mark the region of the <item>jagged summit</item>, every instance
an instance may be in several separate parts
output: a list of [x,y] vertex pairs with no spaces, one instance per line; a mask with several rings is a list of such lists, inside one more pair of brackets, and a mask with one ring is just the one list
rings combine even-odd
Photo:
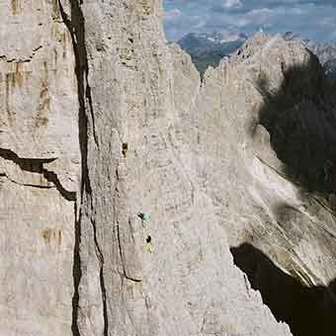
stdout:
[[282,36],[285,40],[289,41],[293,41],[294,40],[299,41],[304,43],[308,43],[310,40],[302,36],[298,33],[290,31],[283,33]]
[[290,32],[284,33],[284,38],[287,40],[294,40],[302,42],[305,46],[308,49],[316,55],[321,63],[328,78],[333,81],[336,79],[336,43],[323,43],[304,38],[301,35]]
[[[262,30],[249,37],[245,34],[241,33],[230,34],[216,33],[191,33],[184,36],[178,43],[182,48],[190,54],[196,66],[202,75],[208,66],[216,67],[222,59],[227,59],[236,53],[242,47],[244,43],[253,40],[257,36],[261,36],[265,34]],[[321,63],[325,68],[325,72],[329,79],[333,79],[336,75],[336,68],[334,67],[336,56],[336,44],[332,43],[321,43],[313,41],[303,37],[297,33],[288,31],[282,34],[271,35],[276,38],[281,36],[285,41],[296,41],[301,43],[318,57]]]

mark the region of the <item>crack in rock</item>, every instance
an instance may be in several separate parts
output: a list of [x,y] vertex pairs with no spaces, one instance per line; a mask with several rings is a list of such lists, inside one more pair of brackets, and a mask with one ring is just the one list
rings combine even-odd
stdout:
[[123,275],[125,279],[138,283],[142,281],[141,279],[137,279],[128,275],[126,268],[126,264],[124,258],[121,241],[120,234],[119,224],[117,224],[116,227],[117,238],[118,242],[118,246],[121,262],[123,271]]
[[9,58],[5,55],[0,55],[0,60],[2,60],[8,63],[14,63],[12,62],[19,63],[27,63],[31,62],[34,57],[38,51],[42,49],[43,47],[44,46],[40,45],[39,46],[33,49],[31,55],[27,56],[29,57],[21,58]]
[[[88,135],[89,125],[92,124],[92,132],[95,144],[99,148],[95,127],[91,89],[88,83],[88,71],[89,73],[87,53],[85,42],[85,25],[81,5],[77,0],[70,0],[70,18],[65,11],[60,0],[58,2],[61,17],[70,34],[72,42],[75,59],[75,71],[77,79],[77,88],[79,104],[79,137],[81,157],[81,164],[82,170],[79,217],[78,226],[77,230],[81,231],[82,213],[82,206],[87,196],[89,209],[91,205],[91,213],[93,213],[93,208],[91,196],[92,192],[87,160],[88,142]],[[106,294],[104,275],[104,257],[98,242],[96,231],[97,231],[96,224],[92,218],[90,220],[93,232],[93,237],[97,256],[100,266],[99,275],[102,297],[104,329],[104,336],[108,336],[108,320]],[[81,273],[76,272],[78,276],[74,282],[73,312],[72,331],[74,336],[79,336],[80,334],[78,323],[79,299],[79,293],[78,289],[81,279]],[[77,259],[74,264],[80,267],[80,252],[74,254]],[[81,237],[75,237],[77,241]]]
[[0,157],[8,161],[10,161],[18,165],[21,170],[31,173],[35,173],[39,174],[45,178],[50,185],[43,186],[38,184],[30,183],[21,183],[12,178],[6,173],[2,173],[2,177],[3,176],[7,177],[10,181],[19,185],[33,187],[37,188],[46,189],[56,188],[64,198],[68,201],[76,201],[76,192],[67,191],[63,186],[59,180],[58,175],[54,172],[50,171],[43,167],[43,164],[49,163],[55,161],[56,158],[45,159],[31,158],[23,158],[19,157],[16,153],[8,149],[0,148]]

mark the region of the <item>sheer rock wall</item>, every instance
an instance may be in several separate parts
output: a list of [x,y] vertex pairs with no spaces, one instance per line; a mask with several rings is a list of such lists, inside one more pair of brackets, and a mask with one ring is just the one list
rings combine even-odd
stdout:
[[[205,75],[205,82],[196,100],[194,115],[198,116],[199,133],[197,150],[205,191],[213,201],[220,222],[226,229],[230,244],[235,246],[248,242],[261,249],[288,273],[298,278],[307,286],[328,285],[336,276],[336,268],[334,255],[336,226],[333,182],[327,163],[334,153],[325,148],[333,147],[336,125],[333,121],[336,106],[333,97],[328,96],[328,88],[323,86],[323,71],[316,57],[298,43],[285,41],[280,37],[270,37],[260,35],[247,42],[237,55],[228,61],[224,61],[217,69],[209,69]],[[321,187],[324,183],[332,188],[327,191]],[[283,150],[282,141],[287,149]],[[311,178],[316,176],[316,182]]]
[[75,216],[75,202],[80,172],[80,153],[78,143],[78,106],[76,78],[74,74],[75,63],[70,35],[59,14],[57,1],[0,1],[1,24],[0,29],[0,219],[1,226],[0,243],[1,258],[0,275],[1,286],[0,311],[0,335],[71,335],[73,283],[72,275]]
[[[255,82],[257,73],[271,74],[275,90],[282,80],[281,64],[276,55],[282,55],[285,64],[305,62],[308,58],[306,51],[288,42],[277,41],[268,64],[266,55],[249,67],[237,57],[232,64],[223,64],[216,70],[207,71],[203,85],[189,57],[176,46],[167,44],[163,35],[161,2],[156,0],[122,1],[18,1],[0,2],[1,23],[0,62],[0,183],[1,262],[0,335],[128,335],[291,335],[287,325],[277,322],[257,291],[252,290],[247,278],[233,263],[229,247],[253,239],[285,269],[289,265],[272,246],[271,237],[257,234],[272,229],[284,249],[297,243],[279,234],[271,211],[274,202],[284,200],[300,210],[301,205],[294,184],[283,180],[264,164],[266,160],[277,167],[281,165],[270,145],[269,136],[265,128],[258,126],[257,112],[264,104]],[[312,260],[304,259],[304,266],[320,280],[326,282],[333,276],[332,268],[318,267],[312,254]],[[313,250],[312,234],[298,246],[297,253]],[[308,229],[317,234],[322,233],[310,223]],[[252,138],[249,133],[253,124],[257,135]],[[315,221],[328,215],[320,208],[321,215]],[[268,44],[260,40],[261,51]],[[319,250],[329,252],[329,244]]]

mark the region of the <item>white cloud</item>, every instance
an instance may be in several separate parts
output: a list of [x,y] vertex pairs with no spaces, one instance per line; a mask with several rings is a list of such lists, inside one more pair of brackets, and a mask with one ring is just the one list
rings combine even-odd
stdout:
[[240,0],[224,0],[224,2],[223,6],[226,8],[238,8],[242,7],[242,4]]
[[203,32],[226,31],[235,32],[237,31],[252,34],[262,26],[267,33],[279,33],[287,31],[292,31],[301,34],[302,36],[320,41],[335,40],[335,35],[336,25],[335,21],[336,11],[336,0],[163,0],[165,5],[166,12],[165,29],[169,40],[176,40],[190,32]]
[[244,15],[243,18],[244,19],[248,22],[246,23],[252,23],[260,25],[261,24],[265,24],[267,21],[272,19],[274,12],[273,10],[267,8],[263,8],[261,9],[256,9],[252,10]]

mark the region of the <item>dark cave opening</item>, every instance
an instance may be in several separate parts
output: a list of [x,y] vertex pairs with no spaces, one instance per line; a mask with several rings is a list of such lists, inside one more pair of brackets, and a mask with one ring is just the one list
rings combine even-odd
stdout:
[[289,326],[294,336],[329,336],[336,335],[336,278],[326,287],[321,286],[315,287],[307,287],[301,284],[298,280],[284,272],[279,268],[262,252],[250,244],[245,243],[237,247],[233,247],[230,249],[233,256],[235,265],[239,267],[247,276],[252,288],[260,291],[264,302],[271,310],[276,319],[280,321],[286,322]]

